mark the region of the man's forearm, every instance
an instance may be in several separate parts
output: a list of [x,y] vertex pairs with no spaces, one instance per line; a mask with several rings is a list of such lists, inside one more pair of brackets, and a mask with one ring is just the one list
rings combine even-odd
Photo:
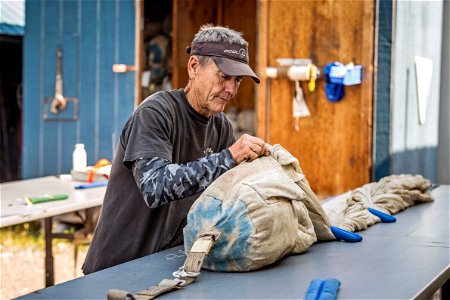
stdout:
[[226,149],[218,153],[211,154],[210,156],[201,158],[195,161],[184,164],[173,164],[168,160],[156,157],[151,159],[141,159],[134,162],[132,170],[136,182],[142,194],[147,205],[151,208],[155,208],[175,200],[185,198],[204,191],[212,182],[222,174],[237,165],[228,149]]

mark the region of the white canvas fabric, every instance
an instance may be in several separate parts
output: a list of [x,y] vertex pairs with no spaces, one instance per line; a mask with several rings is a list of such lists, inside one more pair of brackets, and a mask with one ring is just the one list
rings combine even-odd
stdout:
[[384,177],[377,182],[369,183],[359,188],[355,189],[352,193],[352,198],[356,201],[364,202],[365,206],[374,208],[391,215],[407,208],[417,203],[429,202],[433,201],[433,197],[428,193],[428,189],[432,186],[432,182],[420,175],[403,174],[399,175],[392,175]]
[[203,268],[218,271],[250,271],[273,263],[288,254],[305,252],[316,240],[330,240],[335,238],[329,227],[329,221],[317,197],[311,189],[301,169],[297,159],[279,145],[274,145],[271,150],[271,155],[267,157],[262,157],[249,163],[243,163],[220,176],[213,184],[208,187],[192,206],[188,215],[187,225],[184,230],[185,249],[190,249],[198,234],[213,230],[221,231],[221,235],[203,262]]
[[384,177],[377,182],[368,183],[358,188],[331,199],[327,201],[322,205],[330,221],[331,225],[353,232],[363,230],[376,223],[380,222],[380,218],[370,213],[367,208],[373,208],[387,214],[392,215],[417,203],[434,201],[428,190],[432,185],[429,180],[420,175],[402,174],[400,175],[392,175]]
[[352,232],[363,230],[376,223],[381,221],[379,218],[369,212],[365,203],[359,199],[352,198],[352,193],[351,191],[328,200],[323,203],[322,206],[328,217],[331,225]]

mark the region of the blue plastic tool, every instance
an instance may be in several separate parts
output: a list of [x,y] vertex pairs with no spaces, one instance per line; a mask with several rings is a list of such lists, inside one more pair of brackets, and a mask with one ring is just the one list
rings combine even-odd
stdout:
[[381,222],[385,223],[389,223],[396,222],[396,218],[395,217],[380,211],[372,208],[368,208],[368,211],[374,215],[380,218]]
[[337,239],[339,239],[343,240],[347,242],[359,242],[363,239],[361,235],[351,232],[345,230],[334,226],[330,226],[330,228],[332,232]]
[[333,300],[337,299],[337,294],[341,283],[338,279],[334,278],[330,278],[325,280],[320,279],[316,279],[312,280],[308,289],[305,296],[305,300]]
[[107,185],[107,182],[109,181],[97,181],[99,182],[95,182],[84,184],[77,185],[76,184],[75,189],[85,189],[90,188],[99,187]]

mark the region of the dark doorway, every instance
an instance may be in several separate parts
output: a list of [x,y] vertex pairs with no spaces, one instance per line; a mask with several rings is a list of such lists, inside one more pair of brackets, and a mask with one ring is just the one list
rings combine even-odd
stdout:
[[21,179],[21,161],[22,127],[22,50],[23,36],[0,35],[0,121],[0,182],[5,182]]

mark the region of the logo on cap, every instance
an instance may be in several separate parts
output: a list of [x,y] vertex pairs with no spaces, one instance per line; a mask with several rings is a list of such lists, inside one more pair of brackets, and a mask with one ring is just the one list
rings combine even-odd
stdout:
[[225,49],[224,52],[227,53],[240,55],[242,57],[246,57],[246,53],[245,49],[241,48],[240,47],[239,51],[234,50],[230,49]]

